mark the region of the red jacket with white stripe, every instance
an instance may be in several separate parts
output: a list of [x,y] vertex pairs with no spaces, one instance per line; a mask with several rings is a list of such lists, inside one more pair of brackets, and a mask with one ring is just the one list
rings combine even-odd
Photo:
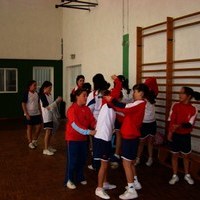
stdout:
[[125,108],[122,108],[114,107],[115,110],[121,112],[125,114],[123,121],[120,131],[121,131],[122,138],[127,139],[132,139],[137,138],[141,136],[140,130],[143,120],[145,111],[146,101],[144,100],[136,100],[135,102],[127,104]]
[[[193,106],[193,105],[189,103],[190,104],[186,104],[179,102],[178,103],[174,103],[171,108],[169,116],[168,121],[170,121],[169,127],[169,131],[172,132],[173,132],[173,126],[175,125],[179,125],[179,126],[175,131],[176,133],[181,134],[188,134],[192,132],[193,126],[198,113],[198,112],[197,108]],[[191,124],[191,127],[187,128],[184,128],[182,124],[189,123]]]

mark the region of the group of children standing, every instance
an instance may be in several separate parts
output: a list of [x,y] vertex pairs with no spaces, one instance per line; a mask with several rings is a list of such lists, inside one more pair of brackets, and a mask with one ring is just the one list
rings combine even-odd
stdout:
[[27,134],[28,144],[29,148],[34,149],[37,147],[37,141],[43,124],[44,130],[45,128],[44,147],[43,154],[51,156],[52,154],[53,156],[56,151],[56,149],[55,149],[50,146],[52,134],[55,133],[56,130],[58,126],[58,117],[59,119],[58,104],[62,101],[62,97],[58,97],[54,102],[51,94],[52,88],[52,83],[48,81],[45,81],[42,85],[39,91],[39,93],[37,93],[37,85],[36,81],[33,80],[28,83],[26,91],[24,93],[22,101],[22,107],[24,114],[25,119],[25,123],[27,126]]
[[[84,84],[85,79],[83,75],[79,75],[76,80],[77,86],[71,93],[71,99],[72,103],[66,113],[67,121],[65,134],[67,162],[64,185],[70,189],[75,189],[78,183],[86,186],[87,182],[84,173],[84,169],[87,161],[88,143],[90,136],[92,143],[93,159],[92,163],[98,162],[98,165],[92,166],[92,168],[97,167],[98,171],[98,181],[95,194],[101,198],[106,199],[111,199],[106,190],[117,188],[116,185],[109,183],[107,179],[107,174],[109,165],[109,161],[113,162],[122,158],[122,162],[126,177],[127,184],[125,192],[118,197],[121,199],[133,199],[138,197],[137,190],[143,188],[138,180],[135,166],[139,164],[145,142],[148,144],[148,152],[149,156],[146,165],[151,166],[153,162],[153,142],[156,131],[155,104],[155,100],[158,94],[158,87],[155,78],[149,78],[143,83],[137,84],[130,90],[127,85],[127,81],[122,75],[118,76],[114,75],[111,77],[114,82],[114,88],[109,90],[110,84],[106,82],[102,74],[96,74],[93,78],[93,92],[89,83]],[[194,91],[188,87],[184,87],[180,89],[179,102],[173,104],[169,116],[169,129],[168,138],[172,155],[172,163],[173,175],[168,184],[174,184],[180,180],[177,175],[178,167],[178,154],[182,152],[184,160],[185,179],[189,184],[193,184],[194,182],[189,173],[189,158],[191,151],[191,133],[198,111],[190,102],[193,97],[197,100],[200,100],[200,93]],[[48,155],[53,155],[55,150],[49,146],[52,133],[55,127],[54,116],[57,105],[63,99],[59,97],[53,102],[51,95],[52,84],[46,80],[40,89],[39,96],[36,92],[36,81],[31,81],[23,99],[22,105],[26,119],[29,147],[33,149],[37,146],[37,140],[41,127],[42,121],[45,131],[44,147],[43,154]],[[112,135],[116,131],[116,151],[112,156]],[[33,137],[33,128],[35,125],[35,134]]]

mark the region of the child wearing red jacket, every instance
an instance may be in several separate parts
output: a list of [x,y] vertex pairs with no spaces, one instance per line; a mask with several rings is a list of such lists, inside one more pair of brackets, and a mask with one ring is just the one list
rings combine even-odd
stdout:
[[69,108],[66,115],[68,121],[67,122],[65,135],[65,139],[67,143],[67,156],[68,160],[67,164],[65,180],[64,184],[70,189],[75,189],[76,187],[74,177],[74,172],[76,175],[76,181],[77,183],[81,183],[83,185],[87,184],[87,182],[84,176],[84,168],[86,163],[87,155],[87,136],[90,135],[94,135],[95,133],[94,129],[96,124],[96,121],[92,113],[89,108],[84,104],[86,104],[87,96],[87,91],[83,89],[79,89],[75,91],[75,95],[76,99],[75,101]]
[[140,130],[142,123],[145,111],[146,102],[144,99],[148,93],[148,87],[144,84],[138,84],[133,87],[133,94],[134,102],[132,103],[125,104],[118,102],[115,101],[117,100],[112,99],[112,104],[114,104],[114,109],[125,114],[120,131],[121,132],[122,142],[122,151],[121,156],[123,160],[123,165],[125,172],[128,185],[126,188],[126,190],[123,194],[118,197],[121,199],[133,199],[138,197],[138,195],[135,189],[135,185],[134,182],[138,180],[136,180],[135,165],[134,167],[136,157],[137,155],[138,143],[139,145]]
[[185,174],[184,178],[190,185],[194,184],[194,182],[189,173],[189,159],[191,152],[191,134],[196,117],[198,113],[198,109],[193,106],[190,102],[193,97],[197,100],[200,100],[200,93],[196,92],[194,92],[192,88],[186,87],[182,87],[179,94],[179,102],[173,104],[171,108],[169,118],[168,120],[170,121],[169,128],[168,139],[170,142],[170,146],[172,154],[172,163],[173,175],[170,181],[169,180],[169,184],[174,185],[177,181],[178,183],[179,179],[177,175],[178,167],[178,156],[180,152],[183,156],[184,168]]

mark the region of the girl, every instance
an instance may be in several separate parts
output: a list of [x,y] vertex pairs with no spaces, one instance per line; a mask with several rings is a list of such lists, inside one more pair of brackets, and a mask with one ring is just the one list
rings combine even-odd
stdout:
[[[106,90],[110,87],[110,84],[106,82],[103,75],[99,73],[95,75],[94,76],[92,80],[93,82],[93,87],[94,89],[88,96],[86,105],[88,106],[93,114],[94,118],[97,120],[100,110],[102,106],[102,92]],[[95,160],[92,160],[92,164],[87,166],[89,169],[98,171],[100,165],[99,161]],[[93,147],[93,143],[92,139],[94,139],[90,137],[90,148],[92,151]]]
[[85,77],[82,75],[78,75],[76,78],[76,86],[71,92],[70,97],[70,101],[73,102],[75,101],[75,91],[78,89],[82,88],[84,84],[85,80]]
[[27,133],[28,143],[29,148],[34,149],[37,145],[37,140],[39,136],[41,128],[42,121],[41,110],[39,102],[39,97],[36,91],[37,85],[36,81],[33,80],[29,82],[27,86],[27,89],[24,94],[22,102],[22,107],[24,114],[25,118],[25,122],[27,126]]
[[[121,132],[122,140],[122,152],[121,156],[123,160],[123,165],[125,172],[128,185],[126,188],[126,190],[123,194],[118,197],[121,199],[133,199],[138,197],[137,193],[135,189],[135,183],[139,184],[135,171],[135,166],[134,166],[137,153],[138,143],[139,145],[140,130],[142,123],[144,115],[145,110],[146,102],[144,99],[148,93],[148,87],[144,84],[138,84],[133,87],[133,97],[135,101],[126,105],[122,103],[117,102],[113,99],[112,102],[115,106],[115,110],[124,113],[124,117],[120,131]],[[118,107],[120,106],[121,108]]]
[[180,152],[183,156],[184,168],[185,174],[184,178],[188,183],[189,184],[194,184],[194,182],[189,173],[189,159],[191,152],[191,134],[196,117],[198,113],[198,111],[190,102],[194,96],[195,100],[200,100],[200,93],[196,92],[194,92],[192,88],[186,87],[182,87],[179,94],[179,102],[175,103],[172,105],[169,117],[169,121],[170,121],[169,127],[168,140],[171,141],[170,147],[171,145],[172,159],[172,164],[173,174],[172,179],[168,183],[172,185],[179,181],[179,179],[177,175],[178,167],[178,156]]
[[76,97],[75,101],[69,108],[66,114],[66,116],[68,120],[66,126],[65,141],[66,139],[67,145],[67,157],[68,159],[64,184],[66,186],[70,189],[75,189],[76,187],[74,177],[74,172],[76,175],[76,182],[84,185],[88,183],[85,179],[84,174],[84,167],[86,162],[87,156],[87,135],[94,135],[95,133],[94,129],[95,127],[96,121],[92,114],[90,110],[86,105],[87,95],[87,91],[83,89],[78,89],[75,93],[75,97]]
[[43,154],[46,155],[54,155],[54,152],[57,150],[50,147],[50,143],[52,135],[53,132],[54,134],[53,128],[54,130],[55,126],[57,123],[55,125],[54,117],[58,110],[56,105],[62,101],[62,97],[58,97],[54,102],[51,95],[52,87],[52,83],[48,81],[45,81],[42,85],[39,92],[40,99],[40,103],[41,107],[43,120],[45,132],[44,143],[44,147]]
[[[116,138],[115,151],[113,156],[111,157],[110,162],[112,168],[117,168],[119,166],[121,150],[121,135],[119,130],[122,122],[123,120],[123,114],[121,113],[117,113],[115,125],[115,134]],[[122,75],[118,75],[119,80],[122,82],[121,97],[121,98],[120,102],[125,103],[125,104],[133,102],[133,96],[132,91],[133,90],[129,89],[128,79],[126,78]]]
[[145,113],[141,129],[141,134],[140,141],[138,149],[138,152],[136,160],[135,165],[138,165],[140,162],[140,158],[142,154],[144,147],[145,144],[147,144],[148,150],[148,159],[146,163],[147,166],[151,166],[153,163],[153,149],[154,135],[155,137],[157,127],[155,115],[155,100],[158,94],[158,87],[156,79],[152,77],[153,78],[148,78],[145,82],[149,89],[149,93],[146,99],[147,102],[145,110]]
[[[109,196],[104,190],[117,188],[115,187],[117,186],[113,185],[112,185],[107,182],[107,177],[108,161],[110,157],[112,150],[111,141],[114,128],[114,123],[116,118],[116,114],[114,110],[108,105],[103,97],[101,110],[100,110],[97,121],[96,131],[97,131],[94,137],[93,144],[93,156],[94,160],[96,160],[100,161],[100,168],[98,172],[98,186],[95,191],[95,194],[100,197],[104,199],[109,199],[110,197]],[[103,92],[103,96],[108,96],[108,95],[114,98],[119,98],[121,89],[121,82],[116,75],[113,75],[112,78],[114,80],[114,84],[115,86],[111,91],[107,90]]]

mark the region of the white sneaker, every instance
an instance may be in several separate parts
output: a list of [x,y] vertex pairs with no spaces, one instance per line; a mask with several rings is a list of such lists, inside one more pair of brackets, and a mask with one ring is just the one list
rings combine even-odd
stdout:
[[35,147],[33,143],[29,143],[29,145],[28,145],[30,149],[35,149]]
[[146,161],[146,165],[150,167],[153,163],[153,159],[150,157],[149,156],[147,163]]
[[69,189],[76,189],[76,187],[74,183],[69,180],[68,181],[66,185]]
[[37,140],[32,140],[32,144],[36,147],[39,146],[37,144]]
[[175,183],[179,181],[179,179],[177,175],[175,174],[174,174],[169,182],[170,185],[174,185]]
[[194,180],[191,178],[190,174],[186,174],[184,177],[184,178],[187,182],[188,184],[193,185],[194,184]]
[[110,199],[110,196],[105,192],[103,188],[96,188],[95,192],[95,196],[96,195],[101,198],[104,199]]
[[47,149],[44,149],[43,152],[44,155],[49,155],[50,156],[55,154]]
[[126,199],[124,200],[129,199],[133,199],[138,197],[138,195],[135,189],[133,188],[128,188],[123,194],[118,197],[121,199]]
[[136,190],[140,190],[142,187],[139,181],[138,180],[134,180],[134,187]]
[[51,152],[55,153],[57,150],[51,147],[50,147],[47,149]]
[[[143,188],[142,187],[139,181],[138,180],[134,180],[134,184],[133,182],[134,186],[133,186],[135,190],[139,190]],[[128,190],[128,186],[126,186],[125,189]]]
[[117,188],[115,187],[117,186],[112,184],[106,183],[104,183],[103,186],[104,191],[105,190],[109,190]]
[[140,164],[140,158],[138,157],[136,157],[136,160],[134,165],[136,166]]
[[83,181],[79,182],[83,185],[86,185],[87,183],[86,179],[85,181]]
[[95,170],[92,165],[88,165],[88,169],[93,170]]

